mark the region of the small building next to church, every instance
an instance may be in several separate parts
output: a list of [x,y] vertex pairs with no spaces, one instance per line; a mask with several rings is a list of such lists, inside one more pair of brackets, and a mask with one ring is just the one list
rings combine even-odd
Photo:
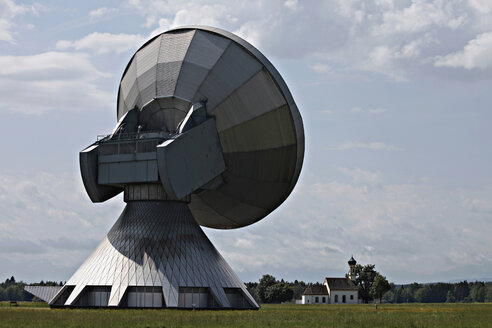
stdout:
[[345,277],[341,278],[325,278],[323,284],[309,284],[299,300],[296,301],[297,304],[358,304],[358,288],[355,283],[356,276],[355,271],[356,260],[352,256],[348,262],[349,268],[348,278]]

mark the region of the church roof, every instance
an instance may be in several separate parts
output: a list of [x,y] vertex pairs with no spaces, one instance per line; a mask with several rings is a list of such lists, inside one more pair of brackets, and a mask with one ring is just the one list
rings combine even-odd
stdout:
[[325,278],[325,282],[328,286],[330,290],[358,290],[358,288],[350,279],[346,278],[327,278],[329,277]]
[[313,284],[309,284],[306,289],[303,293],[302,295],[328,295],[328,290],[327,292],[326,286],[318,284],[312,285]]
[[348,262],[349,265],[355,265],[357,263],[355,259],[353,257],[352,255]]

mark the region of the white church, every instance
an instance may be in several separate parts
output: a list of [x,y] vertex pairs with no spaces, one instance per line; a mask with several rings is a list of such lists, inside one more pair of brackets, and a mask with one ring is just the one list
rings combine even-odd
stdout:
[[309,284],[300,299],[296,300],[296,304],[358,304],[358,288],[355,283],[356,276],[355,271],[356,261],[352,256],[348,262],[349,267],[348,278],[325,278],[325,279],[322,285],[316,284],[317,285]]

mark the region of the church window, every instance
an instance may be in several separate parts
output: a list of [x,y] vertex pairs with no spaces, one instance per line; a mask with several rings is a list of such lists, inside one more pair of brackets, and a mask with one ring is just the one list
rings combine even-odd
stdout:
[[335,303],[338,303],[338,295],[335,295]]
[[319,297],[315,297],[315,303],[319,303]]
[[350,300],[353,300],[354,298],[354,296],[352,295],[350,295]]
[[322,297],[322,303],[326,303],[326,298],[324,297]]
[[342,298],[342,303],[346,303],[346,295],[343,295]]

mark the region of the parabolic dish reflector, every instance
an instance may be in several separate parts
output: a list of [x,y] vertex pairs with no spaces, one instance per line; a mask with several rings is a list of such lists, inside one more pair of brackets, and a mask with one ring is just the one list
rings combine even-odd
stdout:
[[290,194],[299,177],[304,155],[304,136],[302,120],[297,107],[283,79],[270,62],[254,47],[243,39],[221,29],[197,26],[190,26],[167,31],[149,40],[133,56],[124,72],[119,89],[117,110],[118,120],[134,107],[144,112],[153,128],[173,133],[188,112],[191,104],[206,101],[207,115],[214,116],[226,167],[222,175],[222,182],[215,190],[199,189],[194,192],[188,205],[197,222],[202,226],[224,229],[243,227],[262,219],[280,205]]

